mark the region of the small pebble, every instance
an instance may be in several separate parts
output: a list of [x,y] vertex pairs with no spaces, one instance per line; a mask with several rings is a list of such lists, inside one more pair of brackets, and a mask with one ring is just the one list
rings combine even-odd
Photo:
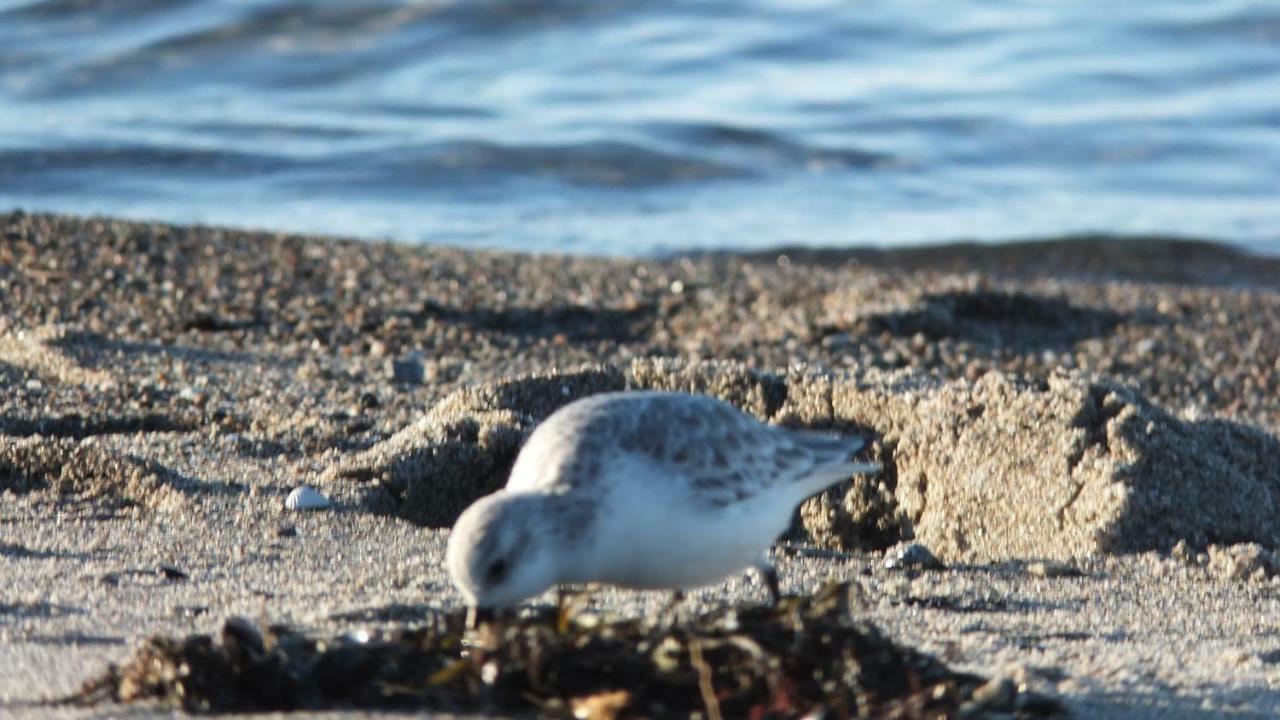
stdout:
[[389,362],[388,373],[394,382],[414,385],[421,384],[424,380],[426,371],[421,352],[412,352]]
[[370,633],[367,629],[359,629],[347,633],[342,636],[343,640],[349,643],[358,644],[368,644],[372,637]]
[[291,491],[285,502],[285,507],[290,510],[315,510],[328,508],[331,504],[329,498],[312,487],[307,485],[303,485]]
[[191,606],[178,605],[170,608],[170,613],[171,617],[190,618],[198,617],[208,613],[210,607],[206,606],[191,605]]
[[165,565],[160,565],[157,570],[158,574],[168,580],[175,581],[184,581],[189,579],[189,575],[185,572],[173,566]]
[[1035,692],[1024,692],[1020,691],[1015,702],[1014,711],[1021,717],[1044,717],[1061,716],[1064,712],[1062,704],[1058,699],[1046,694]]
[[1012,709],[1017,695],[1017,687],[1010,678],[994,678],[975,690],[971,700],[985,710],[992,711],[1004,711]]
[[265,644],[258,624],[244,617],[235,616],[228,619],[224,624],[222,631],[222,643],[230,650],[234,650],[244,654],[247,649],[249,655],[262,655],[265,651]]
[[853,344],[853,338],[847,333],[836,333],[826,336],[822,339],[821,344],[824,349],[832,350],[843,349],[848,347]]
[[887,551],[883,566],[887,569],[916,569],[939,570],[946,567],[924,544],[914,543],[902,543]]
[[1035,577],[1043,578],[1076,577],[1082,575],[1081,571],[1074,566],[1064,563],[1059,563],[1040,561],[1030,563],[1026,567],[1027,573]]

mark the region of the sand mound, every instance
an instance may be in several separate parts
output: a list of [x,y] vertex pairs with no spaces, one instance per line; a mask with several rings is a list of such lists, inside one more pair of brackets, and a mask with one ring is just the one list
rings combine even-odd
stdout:
[[85,385],[97,388],[109,388],[117,382],[108,371],[87,367],[76,359],[73,353],[58,346],[62,344],[78,344],[79,333],[66,325],[48,325],[32,330],[13,330],[0,334],[0,360],[37,372],[47,378],[61,383]]
[[23,436],[35,434],[77,438],[103,434],[146,432],[185,432],[201,426],[199,411],[170,402],[172,393],[166,392],[121,366],[124,357],[138,354],[143,345],[114,340],[67,324],[51,324],[28,330],[15,329],[0,333],[0,384],[13,390],[0,401],[0,434]]
[[182,477],[158,463],[104,448],[93,439],[48,438],[39,436],[20,439],[0,436],[0,492],[39,493],[62,500],[69,500],[89,508],[116,507],[135,505],[162,510],[176,509],[186,503],[186,498],[177,488],[182,482]]
[[1124,315],[1113,311],[1076,305],[1066,298],[991,288],[979,277],[958,277],[941,280],[932,288],[916,286],[901,289],[896,293],[869,292],[864,288],[846,288],[828,294],[824,302],[829,313],[848,333],[864,336],[886,334],[908,338],[919,335],[930,341],[952,338],[990,347],[1010,347],[1025,351],[1068,348],[1085,339],[1106,336],[1124,319]]
[[622,368],[602,368],[522,379],[461,391],[443,401],[418,423],[334,469],[331,476],[375,481],[374,506],[424,524],[446,527],[470,501],[500,486],[522,440],[538,422],[566,402],[597,392],[627,388],[669,389],[713,394],[771,422],[878,435],[875,450],[886,471],[810,501],[802,509],[803,524],[818,543],[834,548],[879,547],[913,536],[947,561],[984,561],[1031,557],[1056,559],[1172,547],[1181,540],[1195,547],[1246,542],[1280,548],[1280,441],[1254,428],[1218,419],[1184,420],[1158,408],[1127,388],[1082,374],[1057,374],[1041,385],[1022,384],[1000,373],[989,373],[976,382],[941,383],[913,374],[861,370],[838,375],[802,367],[771,375],[728,363],[690,364],[648,358]]
[[[895,496],[917,538],[948,560],[994,560],[1019,557],[1064,558],[1105,553],[1172,548],[1180,539],[1200,548],[1212,542],[1228,543],[1254,541],[1273,546],[1280,544],[1280,441],[1254,428],[1221,420],[1182,420],[1148,403],[1132,391],[1099,379],[1057,374],[1041,387],[1021,385],[992,372],[973,384],[949,384],[932,393],[906,398],[893,417],[868,418],[871,424],[886,428],[886,439],[894,442]],[[858,416],[867,405],[864,395],[883,396],[880,388],[858,389],[847,383],[835,385],[835,414]],[[842,544],[844,538],[818,538],[829,544]]]
[[374,483],[369,502],[377,510],[407,517],[415,522],[431,526],[449,526],[473,500],[502,487],[520,445],[538,422],[562,405],[579,398],[625,387],[621,372],[601,369],[558,375],[535,376],[474,388],[465,388],[445,398],[422,419],[367,451],[346,459],[328,473],[326,481],[345,477]]

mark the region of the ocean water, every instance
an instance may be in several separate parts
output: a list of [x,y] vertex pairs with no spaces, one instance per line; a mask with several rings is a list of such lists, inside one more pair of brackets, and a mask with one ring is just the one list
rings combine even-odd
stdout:
[[614,1],[0,0],[0,209],[50,210],[482,247],[624,255],[664,254],[693,249],[758,249],[781,245],[899,245],[965,239],[991,241],[1096,231],[1123,234],[1160,233],[1225,240],[1280,255],[1280,3],[1203,0],[1145,2],[948,0],[938,2],[783,0]]

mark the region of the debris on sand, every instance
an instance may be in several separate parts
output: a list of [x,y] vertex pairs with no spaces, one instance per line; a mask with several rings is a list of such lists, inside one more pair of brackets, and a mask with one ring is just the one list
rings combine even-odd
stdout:
[[[261,629],[241,618],[227,622],[217,640],[205,634],[184,639],[152,638],[127,661],[90,681],[66,703],[152,702],[193,712],[244,712],[331,708],[420,709],[453,712],[504,712],[587,717],[801,717],[819,711],[830,717],[949,717],[982,709],[982,678],[953,672],[935,659],[894,644],[850,611],[848,584],[832,584],[812,598],[788,598],[775,608],[720,608],[676,627],[662,621],[607,620],[543,608],[467,631],[464,611],[433,615],[417,628],[315,641],[280,626]],[[1015,700],[1016,690],[997,698],[1005,707]]]

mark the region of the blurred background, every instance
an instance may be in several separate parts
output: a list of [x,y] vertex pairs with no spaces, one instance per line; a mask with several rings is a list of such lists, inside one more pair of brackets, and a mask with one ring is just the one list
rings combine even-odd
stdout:
[[483,247],[622,255],[660,255],[692,249],[753,250],[783,245],[888,246],[965,239],[996,241],[1096,231],[1209,238],[1280,255],[1280,4],[1273,2],[1095,2],[710,0],[694,2],[577,1],[0,0],[0,210],[20,208]]

